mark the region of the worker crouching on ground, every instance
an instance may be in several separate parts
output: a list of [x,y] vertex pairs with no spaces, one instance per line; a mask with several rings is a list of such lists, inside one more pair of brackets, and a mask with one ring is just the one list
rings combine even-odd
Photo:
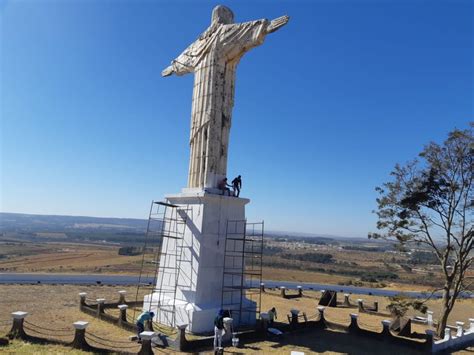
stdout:
[[145,330],[145,322],[150,322],[152,321],[155,314],[154,313],[154,312],[145,311],[139,315],[136,322],[138,339],[140,342],[141,340],[140,334]]
[[222,338],[225,332],[224,325],[224,319],[225,311],[221,309],[215,318],[214,323],[214,333],[215,331],[214,338],[214,349],[215,353],[219,353],[220,350],[221,352],[222,346]]

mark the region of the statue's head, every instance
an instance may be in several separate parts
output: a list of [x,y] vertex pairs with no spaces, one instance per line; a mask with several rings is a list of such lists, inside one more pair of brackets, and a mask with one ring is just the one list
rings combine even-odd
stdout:
[[212,24],[230,24],[234,23],[234,15],[232,11],[227,7],[222,5],[218,5],[213,9],[212,16]]

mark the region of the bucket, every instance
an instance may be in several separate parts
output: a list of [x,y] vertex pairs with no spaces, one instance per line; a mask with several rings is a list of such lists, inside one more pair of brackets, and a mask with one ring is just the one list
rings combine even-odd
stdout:
[[239,338],[233,337],[232,340],[232,346],[234,347],[238,347],[239,343]]

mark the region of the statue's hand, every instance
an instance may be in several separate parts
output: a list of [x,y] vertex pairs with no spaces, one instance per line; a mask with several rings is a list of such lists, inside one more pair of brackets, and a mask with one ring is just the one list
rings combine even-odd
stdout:
[[271,21],[266,30],[267,33],[271,33],[274,32],[283,26],[287,24],[289,20],[289,16],[285,15]]
[[172,66],[170,66],[168,67],[162,71],[161,75],[164,77],[172,75],[174,72],[174,70]]

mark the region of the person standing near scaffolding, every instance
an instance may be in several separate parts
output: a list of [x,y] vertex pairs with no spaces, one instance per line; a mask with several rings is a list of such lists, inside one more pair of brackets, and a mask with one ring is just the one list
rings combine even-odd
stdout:
[[274,307],[267,312],[269,317],[269,325],[272,326],[273,326],[275,318],[276,319],[277,319],[277,315],[276,308]]
[[221,309],[215,318],[214,323],[215,327],[214,328],[215,335],[214,336],[214,349],[215,353],[217,353],[221,350],[222,346],[222,338],[224,334],[225,331],[224,326],[224,316],[225,312]]
[[242,184],[241,175],[238,175],[238,177],[234,178],[232,182],[232,184],[234,195],[235,197],[239,197],[240,191]]
[[141,340],[140,334],[145,330],[145,322],[150,322],[152,321],[155,314],[154,313],[154,312],[145,311],[139,315],[136,322],[138,339],[140,342]]

